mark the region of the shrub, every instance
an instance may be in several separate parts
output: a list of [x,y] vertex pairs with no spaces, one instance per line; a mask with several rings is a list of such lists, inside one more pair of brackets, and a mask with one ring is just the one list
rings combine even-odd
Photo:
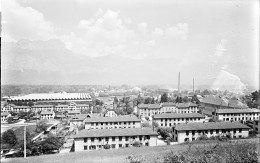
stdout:
[[141,145],[139,141],[134,141],[133,146],[136,147],[141,147]]
[[152,127],[149,122],[145,122],[140,125],[143,127]]
[[104,147],[104,149],[110,149],[110,145],[109,144],[105,144]]
[[145,160],[142,156],[138,156],[130,155],[132,156],[128,156],[127,159],[129,163],[141,163],[145,161]]
[[196,139],[198,140],[208,140],[208,139],[207,135],[201,135],[201,136]]

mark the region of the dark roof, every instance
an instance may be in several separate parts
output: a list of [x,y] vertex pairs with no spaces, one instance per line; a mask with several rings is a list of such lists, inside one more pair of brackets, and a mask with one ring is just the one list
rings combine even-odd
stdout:
[[176,106],[176,104],[172,102],[165,102],[167,103],[162,103],[162,107],[175,106]]
[[176,125],[175,130],[181,131],[194,130],[204,130],[221,129],[249,129],[249,127],[245,125],[238,122],[208,122],[206,123],[190,123],[184,124],[186,123],[178,124]]
[[75,138],[81,138],[98,137],[104,137],[121,136],[134,136],[149,135],[153,135],[157,136],[158,134],[158,133],[154,131],[150,128],[122,128],[124,129],[118,128],[114,128],[112,129],[95,129],[89,130],[85,129],[78,132],[79,133],[72,137]]
[[222,98],[216,97],[212,95],[209,96],[204,98],[199,101],[202,103],[204,103],[216,105],[227,106],[227,104]]
[[117,117],[98,117],[90,118],[86,119],[86,123],[89,122],[87,123],[95,122],[93,123],[98,122],[120,122],[133,121],[137,121],[135,122],[141,121],[141,120],[134,116],[119,116]]
[[178,113],[174,114],[174,113],[172,114],[160,114],[154,115],[154,119],[169,118],[205,118],[202,114],[196,113],[182,113],[184,114]]
[[184,108],[193,107],[193,106],[197,107],[197,104],[191,103],[178,103],[175,105],[179,108]]
[[260,110],[256,109],[219,109],[215,112],[218,113],[260,113]]

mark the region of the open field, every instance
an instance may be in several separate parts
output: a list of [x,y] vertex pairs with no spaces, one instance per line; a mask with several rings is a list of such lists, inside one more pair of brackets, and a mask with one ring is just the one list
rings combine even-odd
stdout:
[[[141,155],[146,158],[146,162],[150,162],[159,156],[163,154],[171,151],[175,153],[176,153],[187,150],[189,148],[189,144],[178,144],[180,145],[162,146],[150,147],[146,147],[134,148],[136,147],[129,148],[109,150],[89,151],[85,151],[73,153],[64,153],[49,155],[45,155],[25,158],[19,158],[5,159],[4,162],[21,163],[38,162],[55,163],[62,162],[69,163],[73,162],[78,163],[84,162],[93,163],[101,163],[99,162],[106,163],[120,163],[127,162],[127,157],[131,155]],[[216,142],[205,141],[202,145],[201,141],[199,144],[193,143],[192,146],[198,148],[212,147],[212,146],[216,145]],[[252,142],[258,144],[260,143],[259,139],[242,139],[237,141],[239,143],[248,142]],[[226,144],[229,142],[224,142],[221,144]]]

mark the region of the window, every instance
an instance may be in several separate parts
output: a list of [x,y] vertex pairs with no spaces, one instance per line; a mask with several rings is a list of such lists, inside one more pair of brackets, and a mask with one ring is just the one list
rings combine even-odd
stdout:
[[189,131],[186,131],[186,135],[188,136],[189,135]]
[[116,144],[111,144],[112,148],[115,148],[116,146]]
[[219,133],[219,130],[216,130],[216,133]]
[[96,126],[98,126],[98,123],[96,123]]
[[139,136],[139,140],[141,141],[142,140],[142,136]]
[[236,129],[234,129],[233,132],[236,133]]
[[119,148],[122,148],[122,144],[119,144]]
[[103,123],[100,124],[103,125]]
[[131,122],[127,123],[130,125],[131,125]]
[[205,130],[205,133],[208,134],[208,132],[209,131]]
[[145,146],[149,146],[149,142],[147,142],[146,141]]
[[115,141],[115,137],[112,137],[112,141]]
[[84,142],[87,142],[88,140],[88,138],[84,138]]
[[127,135],[125,138],[125,141],[128,141],[129,139],[129,137]]
[[94,126],[94,123],[91,123],[91,126]]
[[239,133],[242,133],[242,129],[239,129]]
[[126,122],[124,122],[124,125],[126,125]]
[[102,141],[102,138],[98,138],[99,141]]
[[120,135],[119,140],[120,141],[122,141],[122,137]]
[[192,131],[192,135],[195,135],[195,131]]
[[109,141],[109,137],[106,137],[105,140],[108,141]]
[[135,122],[133,122],[133,125],[135,125]]
[[110,122],[110,125],[112,125],[112,122]]
[[86,146],[88,145],[84,146],[84,150],[88,150],[88,146]]
[[213,130],[210,130],[210,134],[213,134]]
[[91,138],[91,142],[94,142],[94,138]]
[[129,147],[129,144],[125,144],[125,147]]
[[194,139],[196,138],[192,138],[192,141],[196,140]]

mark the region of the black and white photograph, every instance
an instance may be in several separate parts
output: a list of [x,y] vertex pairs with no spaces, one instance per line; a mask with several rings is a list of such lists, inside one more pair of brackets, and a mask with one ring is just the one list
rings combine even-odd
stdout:
[[181,163],[260,163],[260,73],[259,58],[260,0],[91,0],[1,0],[0,6],[1,76],[1,162],[12,163]]

